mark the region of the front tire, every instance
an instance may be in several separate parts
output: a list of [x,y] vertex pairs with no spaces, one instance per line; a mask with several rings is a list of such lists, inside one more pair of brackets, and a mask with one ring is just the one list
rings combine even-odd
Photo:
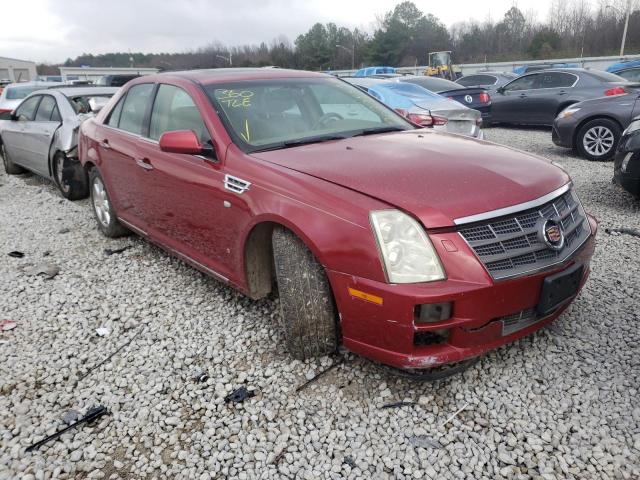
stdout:
[[12,162],[4,145],[5,144],[0,142],[0,156],[2,156],[5,172],[9,175],[16,175],[20,174],[25,173],[26,170],[18,165]]
[[103,180],[97,168],[93,167],[89,174],[89,180],[91,196],[91,202],[98,227],[105,236],[111,238],[116,238],[126,235],[130,232],[118,222],[117,218],[108,194]]
[[71,160],[63,152],[59,152],[54,156],[53,163],[53,174],[54,180],[59,190],[64,197],[69,200],[76,200],[85,198],[89,195],[88,186],[88,181],[86,173],[79,162]]
[[338,331],[336,310],[330,286],[324,270],[312,253],[299,238],[290,231],[283,228],[276,228],[273,232],[272,239],[275,267],[281,306],[281,327],[284,334],[287,350],[296,358],[301,360],[326,355],[336,351],[338,342]]
[[576,149],[582,156],[591,161],[605,161],[609,160],[614,156],[621,134],[621,128],[615,121],[604,118],[589,121],[581,127],[576,136]]

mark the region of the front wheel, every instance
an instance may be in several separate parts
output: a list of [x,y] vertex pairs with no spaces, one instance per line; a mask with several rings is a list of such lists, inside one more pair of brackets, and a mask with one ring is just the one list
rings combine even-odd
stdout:
[[297,236],[290,231],[283,228],[275,228],[272,237],[274,260],[281,306],[281,325],[288,351],[296,358],[301,360],[333,353],[337,349],[338,337],[337,315],[330,286],[324,270],[312,253]]
[[576,137],[576,148],[581,155],[591,161],[604,161],[609,160],[614,156],[621,134],[621,130],[618,124],[611,120],[603,118],[589,121],[580,128]]
[[88,197],[88,183],[86,174],[80,163],[68,158],[63,152],[59,152],[54,156],[53,163],[53,173],[55,182],[62,195],[69,200],[76,200]]
[[2,156],[5,172],[9,175],[16,175],[24,173],[25,169],[16,164],[12,162],[4,145],[4,143],[0,143],[0,155]]
[[89,180],[92,206],[100,231],[106,236],[110,238],[116,238],[128,234],[128,230],[120,224],[117,218],[102,178],[97,168],[92,168],[89,174]]

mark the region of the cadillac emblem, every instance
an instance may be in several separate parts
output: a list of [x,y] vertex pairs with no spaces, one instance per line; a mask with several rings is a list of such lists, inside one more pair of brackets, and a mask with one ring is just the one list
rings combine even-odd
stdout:
[[466,95],[464,98],[467,103],[472,103],[473,99],[471,95]]
[[563,248],[565,240],[563,229],[560,221],[556,219],[547,219],[542,224],[540,231],[540,235],[545,244],[550,248],[556,250],[560,250]]

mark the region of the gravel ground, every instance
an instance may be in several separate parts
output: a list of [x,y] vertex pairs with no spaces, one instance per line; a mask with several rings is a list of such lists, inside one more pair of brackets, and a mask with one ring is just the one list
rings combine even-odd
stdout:
[[[588,163],[552,145],[549,130],[489,129],[486,138],[558,160],[572,174],[584,206],[601,221],[591,278],[572,308],[551,327],[487,355],[465,373],[443,381],[423,383],[396,377],[367,360],[346,353],[305,363],[288,358],[276,327],[277,299],[255,302],[203,275],[136,237],[108,241],[98,233],[87,201],[63,201],[50,184],[32,176],[0,177],[0,319],[15,320],[17,328],[0,334],[0,478],[210,478],[541,479],[640,478],[640,435],[638,318],[640,238],[605,234],[604,228],[626,226],[640,229],[639,203],[611,184],[612,163]],[[25,448],[63,425],[62,417],[71,409],[82,413],[98,403],[107,406],[112,413],[91,425],[72,430],[33,453],[24,453]],[[224,403],[224,397],[242,384],[255,391],[255,396],[236,405]],[[29,267],[45,261],[61,269],[54,279],[29,274]],[[340,358],[346,361],[297,394],[296,388]],[[384,404],[401,401],[416,402],[404,407],[381,409]],[[97,369],[90,369],[129,341],[128,345]],[[103,250],[132,245],[125,252],[108,256]],[[21,259],[6,255],[15,249],[26,253]],[[111,334],[98,337],[96,328],[105,326]],[[201,371],[209,375],[205,382],[193,380]]]

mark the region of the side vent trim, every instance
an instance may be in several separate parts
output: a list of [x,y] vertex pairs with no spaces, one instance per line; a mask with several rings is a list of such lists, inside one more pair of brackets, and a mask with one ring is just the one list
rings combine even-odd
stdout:
[[226,189],[238,194],[242,194],[250,188],[251,183],[236,177],[226,174],[224,180],[224,185]]

